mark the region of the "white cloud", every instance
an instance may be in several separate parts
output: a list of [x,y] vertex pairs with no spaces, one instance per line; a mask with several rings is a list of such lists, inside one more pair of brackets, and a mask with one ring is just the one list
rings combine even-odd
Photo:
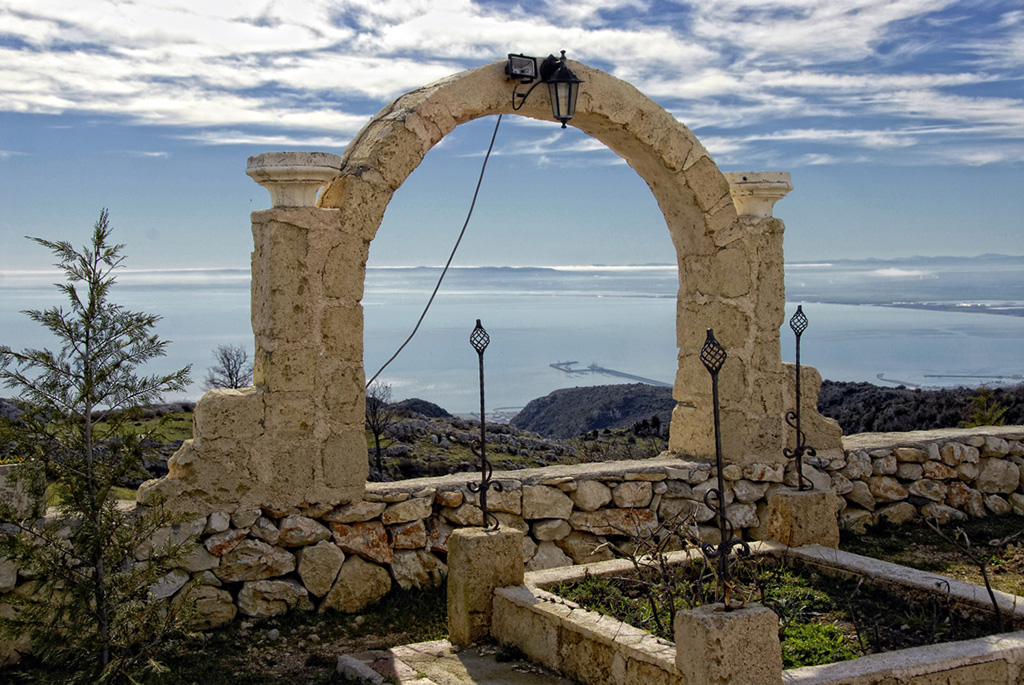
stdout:
[[[0,110],[16,112],[114,114],[139,123],[184,127],[181,137],[208,144],[343,145],[378,109],[403,92],[515,51],[542,56],[565,48],[568,57],[599,66],[637,86],[694,129],[707,129],[708,148],[720,156],[747,155],[822,163],[897,149],[920,160],[946,158],[934,145],[970,149],[972,141],[986,141],[975,154],[956,156],[963,164],[1012,162],[1024,136],[1024,101],[1019,88],[1024,57],[1024,12],[1010,2],[992,0],[1005,11],[984,14],[967,0],[670,0],[669,5],[625,0],[587,0],[522,4],[457,0],[306,0],[302,3],[188,0],[0,0]],[[590,154],[596,150],[545,140],[502,152],[521,155]],[[795,150],[797,146],[844,146],[852,156],[829,150]]]

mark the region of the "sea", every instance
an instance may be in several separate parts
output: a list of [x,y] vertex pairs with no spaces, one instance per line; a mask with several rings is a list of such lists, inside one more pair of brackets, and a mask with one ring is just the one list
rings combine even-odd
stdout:
[[[480,410],[480,357],[469,341],[478,319],[491,340],[483,355],[486,412],[510,417],[529,401],[559,388],[633,382],[672,384],[676,367],[675,305],[678,277],[675,265],[606,266],[588,265],[543,267],[451,267],[415,335],[385,368],[416,326],[442,271],[439,267],[369,267],[364,297],[364,365],[367,375],[389,385],[394,400],[414,397],[429,400],[454,413],[471,414]],[[786,321],[800,305],[809,322],[801,337],[801,363],[818,368],[825,379],[923,388],[1014,384],[1024,381],[1024,257],[989,255],[980,257],[843,260],[786,264]],[[165,399],[199,399],[217,345],[234,344],[252,350],[248,269],[122,269],[111,298],[127,308],[160,315],[156,333],[171,342],[164,357],[148,365],[146,372],[161,373],[192,364],[193,384],[185,394]],[[0,271],[0,342],[15,349],[56,346],[55,340],[22,312],[64,304],[54,284],[61,279],[57,271]],[[794,361],[796,336],[785,323],[780,332],[783,361]]]

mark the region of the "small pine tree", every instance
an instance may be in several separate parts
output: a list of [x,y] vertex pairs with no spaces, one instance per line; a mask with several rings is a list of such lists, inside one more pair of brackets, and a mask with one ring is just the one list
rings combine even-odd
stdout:
[[153,649],[182,626],[178,604],[172,605],[161,590],[179,585],[184,571],[178,570],[187,534],[169,535],[171,520],[158,509],[131,510],[117,503],[114,487],[137,469],[147,441],[132,425],[142,408],[159,399],[163,392],[185,389],[189,367],[166,375],[142,376],[135,372],[140,365],[164,354],[166,343],[150,332],[159,317],[125,309],[109,300],[115,272],[123,264],[122,245],[110,243],[108,212],[104,209],[95,225],[91,244],[79,251],[66,242],[32,239],[52,251],[67,281],[56,286],[66,297],[69,306],[24,312],[56,337],[58,350],[0,348],[0,382],[19,391],[22,412],[9,436],[12,451],[24,462],[16,477],[36,502],[51,506],[44,517],[27,517],[0,502],[0,518],[6,522],[0,535],[0,555],[13,561],[28,581],[3,599],[12,609],[0,617],[0,629],[9,637],[29,635],[34,656],[61,682],[125,682],[156,666],[152,659]]
[[967,414],[967,419],[960,424],[961,427],[997,426],[1004,425],[1008,408],[1002,405],[995,397],[993,391],[987,388],[979,388],[972,399]]

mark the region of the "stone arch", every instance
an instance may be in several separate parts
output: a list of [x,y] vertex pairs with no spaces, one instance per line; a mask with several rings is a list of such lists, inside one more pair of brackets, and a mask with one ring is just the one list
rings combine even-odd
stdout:
[[[254,505],[283,508],[359,500],[368,471],[363,431],[364,395],[362,295],[368,251],[390,199],[431,148],[458,125],[483,116],[512,112],[512,88],[499,61],[449,77],[401,96],[376,115],[353,140],[340,158],[320,153],[273,153],[250,159],[249,174],[271,191],[275,207],[253,213],[252,318],[256,349],[254,387],[240,391],[211,391],[196,406],[195,438],[171,459],[169,476],[140,490],[140,501],[162,497],[179,509],[198,510]],[[786,174],[737,174],[728,180],[690,130],[630,84],[574,61],[571,67],[584,80],[572,125],[613,149],[645,180],[662,212],[675,247],[680,283],[677,305],[678,368],[675,380],[670,452],[702,458],[714,456],[710,379],[698,358],[707,328],[713,328],[730,355],[720,377],[724,455],[735,464],[783,462],[784,416],[792,382],[781,361],[778,332],[784,316],[782,222],[771,217],[771,206],[791,188]],[[813,406],[816,390],[804,410],[814,416],[806,422],[821,448],[838,447],[838,430],[820,420]],[[551,121],[546,97],[534,94],[517,114]]]

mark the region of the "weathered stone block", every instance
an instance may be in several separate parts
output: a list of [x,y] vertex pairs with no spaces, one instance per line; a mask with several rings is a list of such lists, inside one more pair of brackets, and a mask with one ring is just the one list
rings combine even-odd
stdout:
[[991,494],[998,493],[1010,493],[1017,489],[1020,478],[1020,471],[1018,466],[1008,459],[996,458],[984,458],[979,463],[981,469],[974,486],[983,493]]
[[568,566],[573,564],[573,560],[562,551],[554,542],[548,541],[543,541],[538,544],[537,549],[531,559],[526,565],[526,571],[535,571],[564,566]]
[[686,683],[728,683],[732,685],[765,685],[782,682],[782,664],[781,649],[778,637],[778,619],[775,613],[763,606],[751,603],[738,610],[724,611],[720,603],[678,612],[675,619],[676,666],[683,674]]
[[612,500],[612,496],[610,488],[598,481],[594,480],[585,480],[579,482],[576,491],[571,493],[571,497],[575,503],[577,509],[584,511],[594,511],[607,504]]
[[448,572],[446,565],[434,555],[422,550],[396,551],[391,564],[391,569],[395,582],[404,589],[434,587],[439,585]]
[[568,519],[573,510],[573,500],[568,496],[556,488],[545,486],[524,486],[522,490],[522,515],[525,519],[554,518]]
[[780,490],[769,493],[764,533],[769,538],[790,546],[799,546],[807,544],[818,544],[826,547],[837,548],[839,543],[838,508],[838,497],[829,491],[814,490],[792,491]]
[[523,584],[522,534],[514,531],[487,531],[480,529],[461,529],[453,532],[449,540],[449,553],[448,608],[450,640],[453,644],[468,645],[485,638],[490,634],[492,611],[492,596],[495,588]]
[[378,521],[344,524],[335,522],[331,524],[333,540],[344,552],[361,556],[380,564],[388,564],[392,561],[393,550],[388,544],[386,531],[384,525]]
[[612,491],[613,499],[617,507],[625,509],[646,507],[651,501],[653,494],[652,486],[650,482],[637,482],[623,482],[616,486]]
[[416,520],[405,523],[389,526],[387,530],[390,544],[393,549],[398,550],[403,550],[420,549],[425,547],[427,543],[427,533],[426,526],[423,520]]
[[222,557],[220,566],[212,570],[222,582],[234,582],[265,579],[286,574],[295,569],[295,556],[280,548],[272,546],[260,540],[247,539],[242,541],[229,552]]
[[432,514],[433,498],[426,498],[414,497],[404,502],[393,504],[387,507],[381,515],[381,521],[385,526],[390,525],[424,519]]
[[297,547],[313,545],[321,541],[327,540],[331,537],[331,533],[326,527],[314,520],[304,516],[293,515],[284,517],[279,525],[280,536],[277,544],[283,547]]
[[387,503],[362,500],[357,502],[352,503],[341,506],[326,514],[322,518],[328,522],[348,523],[369,521],[378,517],[388,507]]
[[307,591],[300,583],[291,579],[281,580],[263,580],[246,582],[240,590],[237,603],[239,612],[248,616],[261,618],[279,615],[297,607],[311,610],[312,606],[309,601]]
[[319,611],[335,610],[347,613],[356,613],[384,597],[391,588],[391,577],[387,570],[358,556],[349,556],[344,563],[333,586],[319,607]]
[[316,597],[322,597],[330,590],[334,583],[345,559],[345,555],[339,547],[331,542],[324,540],[314,545],[304,548],[298,552],[298,573],[306,589]]

